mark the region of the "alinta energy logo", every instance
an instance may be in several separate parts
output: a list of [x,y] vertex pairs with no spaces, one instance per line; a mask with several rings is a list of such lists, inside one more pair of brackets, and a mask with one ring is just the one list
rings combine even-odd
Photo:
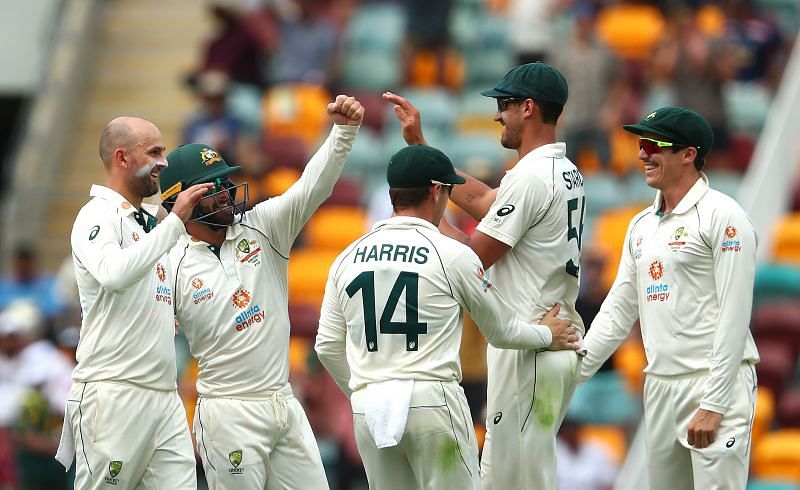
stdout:
[[159,284],[156,288],[155,300],[158,302],[162,302],[172,306],[172,297],[171,288],[162,283],[166,282],[166,272],[164,266],[159,262],[156,267],[156,274],[159,280],[162,284]]
[[[649,302],[666,302],[670,296],[669,285],[662,282],[656,282],[646,287],[646,300]],[[649,275],[653,281],[659,281],[663,278],[664,272],[664,266],[661,260],[655,260],[650,264],[648,272]]]
[[732,226],[727,226],[724,233],[725,238],[722,243],[721,252],[739,252],[742,250],[741,241],[736,239],[737,235],[737,229]]
[[232,302],[235,307],[244,311],[238,314],[235,319],[236,324],[235,327],[238,332],[248,328],[252,325],[263,322],[266,313],[261,310],[259,305],[255,305],[248,307],[252,298],[250,292],[244,289],[239,289],[233,294]]
[[209,300],[213,298],[213,291],[208,287],[204,287],[205,285],[204,281],[201,278],[197,277],[191,280],[191,284],[194,291],[192,295],[193,302],[196,305]]

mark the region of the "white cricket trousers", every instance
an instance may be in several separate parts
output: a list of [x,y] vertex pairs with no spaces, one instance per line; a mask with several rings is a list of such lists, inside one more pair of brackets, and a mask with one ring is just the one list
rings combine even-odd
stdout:
[[647,375],[644,390],[646,456],[651,490],[745,490],[747,482],[751,433],[755,407],[757,381],[754,365],[744,362],[737,374],[729,408],[722,418],[716,440],[706,448],[697,449],[689,445],[687,439],[688,426],[698,409],[705,392],[709,372],[703,371],[681,376],[667,377]]
[[287,384],[273,392],[228,398],[200,396],[196,405],[194,427],[197,449],[201,457],[210,490],[227,489],[306,490],[328,490],[328,486],[318,446],[311,427],[302,406],[293,394],[291,386]]
[[505,350],[487,346],[488,367],[486,436],[481,464],[481,488],[486,490],[556,490],[556,436],[576,386],[576,375],[579,371],[581,357],[574,351],[561,351]]
[[83,383],[75,381],[71,387],[65,417],[71,425],[76,453],[76,468],[75,489],[92,489],[114,490],[133,489],[155,489],[195,490],[197,486],[195,458],[185,412],[177,390],[165,391],[152,390],[121,382],[93,382]]
[[362,458],[371,490],[479,490],[480,486],[478,454],[478,449],[470,412],[462,387],[457,382],[425,381],[415,381],[405,430],[398,445],[379,449],[369,431],[364,413],[364,390],[355,391],[351,397],[356,441]]

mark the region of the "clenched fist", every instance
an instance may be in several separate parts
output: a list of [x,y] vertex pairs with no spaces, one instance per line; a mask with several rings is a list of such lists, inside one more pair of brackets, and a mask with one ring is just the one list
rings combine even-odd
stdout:
[[328,104],[327,109],[328,115],[335,124],[357,126],[361,124],[364,116],[364,109],[360,102],[353,97],[342,95],[338,95],[334,101]]

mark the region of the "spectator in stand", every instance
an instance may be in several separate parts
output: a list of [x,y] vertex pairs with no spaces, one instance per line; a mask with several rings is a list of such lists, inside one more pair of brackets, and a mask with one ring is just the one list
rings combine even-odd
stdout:
[[293,0],[287,4],[289,8],[281,9],[278,21],[279,31],[279,40],[275,55],[270,65],[268,77],[272,83],[305,83],[333,88],[337,67],[338,42],[337,31],[331,19],[326,15],[329,2],[322,0]]
[[609,136],[612,129],[618,126],[626,91],[623,68],[613,54],[597,41],[593,33],[594,27],[594,18],[590,6],[581,6],[574,11],[574,26],[572,39],[566,46],[553,54],[553,62],[570,82],[570,102],[567,106],[564,117],[565,140],[568,158],[574,162],[579,161],[578,157],[581,150],[588,147],[594,148],[598,159],[604,169],[609,169],[611,158]]
[[753,0],[730,0],[731,6],[731,15],[727,20],[725,32],[726,37],[734,47],[737,70],[735,79],[742,82],[753,82],[762,83],[768,88],[773,91],[777,89],[788,54],[783,37],[777,25],[755,9]]
[[11,275],[0,281],[0,310],[4,309],[12,302],[19,299],[26,299],[34,302],[41,313],[48,319],[52,319],[62,312],[63,304],[56,290],[54,279],[51,275],[39,274],[38,259],[35,249],[30,244],[20,244],[13,253],[13,261],[11,267]]
[[553,26],[553,21],[560,7],[560,0],[509,0],[508,13],[509,24],[508,28],[509,40],[514,50],[517,64],[524,64],[537,61],[549,62],[553,46],[554,37]]
[[236,151],[239,145],[240,136],[243,130],[242,122],[227,110],[226,98],[229,81],[228,77],[223,71],[206,71],[199,75],[196,86],[196,92],[201,101],[200,107],[189,119],[184,130],[183,139],[183,144],[196,143],[202,143],[212,146],[227,159],[238,162]]
[[[706,119],[712,128],[714,141],[714,152],[713,161],[723,165],[728,161],[727,154],[729,142],[727,117],[723,95],[723,89],[728,81],[734,77],[736,67],[731,46],[723,39],[709,39],[697,25],[695,14],[692,10],[679,6],[674,9],[671,16],[672,32],[650,57],[651,64],[649,72],[670,85],[674,91],[674,103],[668,105],[691,107]],[[711,157],[707,163],[714,165]]]
[[591,442],[582,442],[579,437],[581,424],[567,415],[562,424],[556,440],[556,449],[558,462],[557,473],[557,490],[571,490],[575,489],[588,490],[611,490],[618,470],[617,464],[607,453],[603,448]]

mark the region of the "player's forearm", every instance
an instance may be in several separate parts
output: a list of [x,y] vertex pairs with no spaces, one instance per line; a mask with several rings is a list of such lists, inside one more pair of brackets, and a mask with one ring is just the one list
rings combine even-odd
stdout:
[[170,214],[162,223],[131,246],[120,249],[118,243],[106,243],[98,250],[83,247],[78,250],[73,242],[73,249],[77,251],[76,256],[103,288],[112,291],[121,291],[134,284],[142,278],[145,274],[152,273],[152,269],[158,260],[174,246],[178,238],[185,230],[183,223],[176,215]]
[[457,173],[466,179],[466,183],[461,185],[454,186],[451,196],[452,201],[476,220],[480,221],[488,212],[494,202],[496,196],[497,190],[492,188],[480,181],[457,169]]
[[345,395],[349,398],[351,392],[349,385],[351,374],[348,362],[346,356],[346,329],[330,327],[325,320],[327,316],[323,306],[323,312],[315,344],[315,350],[320,361]]
[[462,243],[468,244],[470,240],[470,237],[450,223],[444,216],[439,224],[438,228],[441,233],[446,236]]
[[298,206],[303,212],[304,221],[332,194],[333,188],[341,174],[360,126],[340,125],[334,125],[329,136],[307,164],[299,180],[283,195],[298,202]]

